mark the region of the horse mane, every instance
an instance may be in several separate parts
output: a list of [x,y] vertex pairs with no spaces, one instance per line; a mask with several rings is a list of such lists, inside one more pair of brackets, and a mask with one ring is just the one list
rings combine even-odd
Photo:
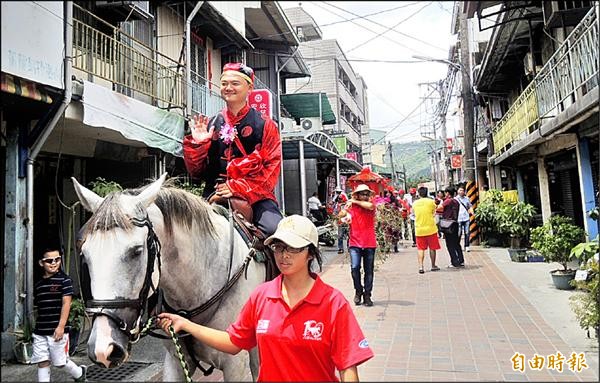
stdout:
[[[175,222],[191,229],[194,222],[212,237],[216,237],[216,230],[210,216],[211,206],[200,197],[177,187],[169,179],[161,188],[154,202],[163,215],[166,232],[171,237],[173,233],[173,223]],[[108,231],[118,227],[127,231],[132,228],[131,218],[122,211],[119,199],[121,195],[136,196],[146,187],[133,189],[127,189],[121,192],[113,192],[108,195],[86,224],[84,236],[95,231]],[[144,208],[141,204],[137,204],[134,209],[135,218],[143,219],[145,215]]]

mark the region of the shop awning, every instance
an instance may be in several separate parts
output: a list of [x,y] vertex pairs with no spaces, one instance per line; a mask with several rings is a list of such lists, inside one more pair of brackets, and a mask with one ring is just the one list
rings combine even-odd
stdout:
[[142,142],[147,146],[156,148],[179,157],[183,157],[182,146],[184,131],[184,119],[181,115],[158,108],[90,82],[84,81],[82,102],[84,107],[83,114],[83,123],[90,126],[107,128],[117,131],[128,139]]
[[294,118],[299,119],[307,117],[321,117],[324,125],[336,123],[336,118],[328,99],[326,93],[297,93],[293,94],[285,94],[280,97],[282,103],[285,108]]
[[296,134],[292,133],[282,135],[282,147],[283,159],[300,159],[300,150],[299,141],[303,142],[304,159],[328,158],[336,158],[340,156],[335,145],[329,136],[321,132],[314,132],[305,136],[302,131]]
[[42,88],[37,86],[36,83],[2,72],[0,76],[1,84],[1,90],[4,92],[27,98],[49,104],[51,104],[53,100]]

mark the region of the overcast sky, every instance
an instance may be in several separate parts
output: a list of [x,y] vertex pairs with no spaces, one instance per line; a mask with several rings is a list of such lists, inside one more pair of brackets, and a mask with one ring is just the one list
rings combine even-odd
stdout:
[[[456,36],[451,35],[450,27],[453,2],[432,2],[358,1],[354,2],[332,1],[305,1],[300,4],[315,20],[322,30],[324,39],[336,39],[345,53],[348,59],[397,61],[417,61],[412,55],[428,56],[434,58],[447,59],[450,45],[456,40]],[[364,78],[368,88],[369,116],[371,129],[392,130],[386,139],[395,142],[421,140],[420,131],[420,119],[427,118],[419,109],[403,123],[396,127],[421,101],[419,83],[437,81],[445,78],[448,69],[446,64],[426,62],[416,63],[390,63],[349,61],[354,70]],[[452,104],[448,116],[448,135],[453,136],[452,131],[457,123],[456,117],[451,116]],[[293,1],[282,1],[281,5],[284,9],[298,6],[299,2]],[[396,27],[377,37],[375,36],[396,25]],[[367,20],[356,16],[366,16]],[[378,12],[382,13],[367,16]]]

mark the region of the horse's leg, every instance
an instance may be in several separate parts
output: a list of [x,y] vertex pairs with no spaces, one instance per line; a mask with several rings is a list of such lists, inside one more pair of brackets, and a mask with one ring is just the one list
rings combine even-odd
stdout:
[[258,377],[259,365],[259,360],[258,349],[259,348],[255,347],[253,349],[249,351],[249,358],[250,368],[252,376],[253,381],[256,382]]
[[252,374],[249,367],[249,356],[248,352],[242,351],[234,356],[229,356],[223,365],[223,378],[225,382],[232,381],[252,381]]
[[[172,344],[168,344],[170,345],[166,347],[165,356],[163,367],[163,381],[168,382],[173,382],[177,381],[180,382],[185,381],[183,369],[179,359]],[[196,367],[186,353],[184,353],[185,358],[188,366],[190,377],[195,373]]]

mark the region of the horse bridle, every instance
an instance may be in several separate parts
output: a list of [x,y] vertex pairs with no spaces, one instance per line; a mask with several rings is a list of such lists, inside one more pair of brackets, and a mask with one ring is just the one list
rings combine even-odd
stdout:
[[[109,299],[86,299],[86,310],[92,314],[94,319],[98,316],[103,315],[108,317],[114,321],[118,326],[118,328],[128,334],[130,341],[134,342],[138,340],[140,336],[140,326],[144,313],[148,311],[148,303],[150,288],[155,294],[159,286],[154,286],[152,282],[155,260],[158,262],[159,278],[161,270],[161,245],[159,240],[147,215],[144,219],[131,218],[132,224],[138,227],[148,227],[148,232],[146,240],[147,254],[147,264],[144,282],[137,299],[125,299],[121,298]],[[138,317],[130,327],[128,323],[113,312],[104,310],[124,309],[125,308],[131,308],[139,311]]]

